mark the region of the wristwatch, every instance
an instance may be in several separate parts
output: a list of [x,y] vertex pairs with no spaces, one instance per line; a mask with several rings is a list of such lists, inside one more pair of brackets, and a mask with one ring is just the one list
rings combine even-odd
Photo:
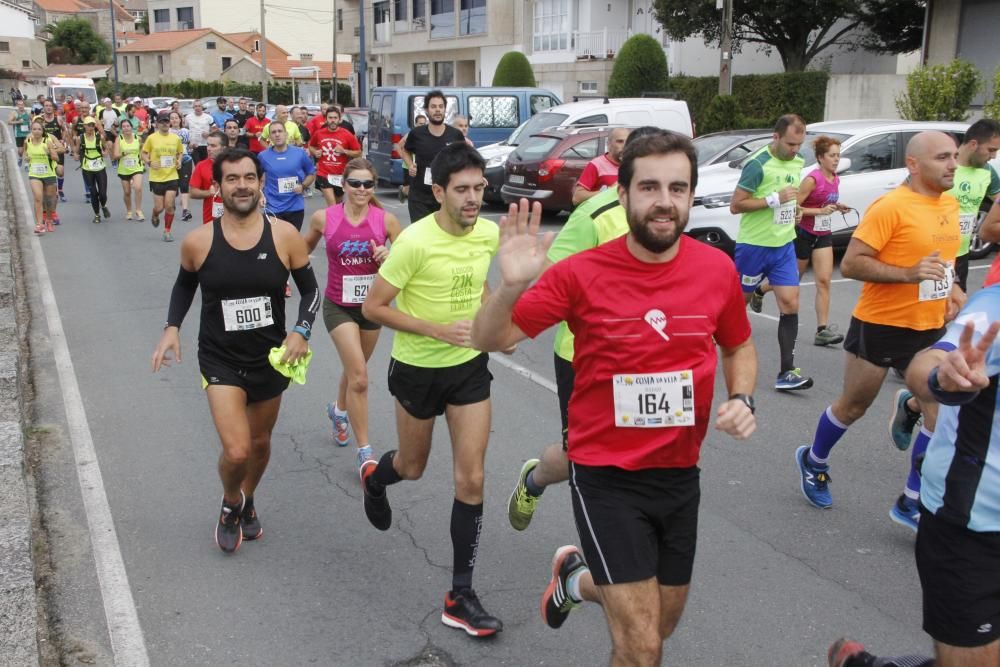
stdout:
[[753,397],[749,395],[740,393],[738,393],[729,395],[729,400],[736,400],[740,401],[746,405],[750,410],[753,415],[755,412],[755,405]]

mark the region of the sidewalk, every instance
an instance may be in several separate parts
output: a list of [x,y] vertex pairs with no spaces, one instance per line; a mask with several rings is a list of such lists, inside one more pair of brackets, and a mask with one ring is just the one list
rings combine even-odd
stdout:
[[23,427],[23,392],[21,332],[26,331],[28,321],[20,316],[18,306],[25,296],[19,292],[15,275],[17,248],[17,227],[23,232],[28,229],[24,222],[23,200],[14,189],[20,177],[17,167],[16,152],[7,127],[3,125],[0,131],[3,153],[0,163],[0,653],[2,664],[21,665],[37,665],[39,660],[37,641],[37,606],[32,555],[32,524],[27,490]]

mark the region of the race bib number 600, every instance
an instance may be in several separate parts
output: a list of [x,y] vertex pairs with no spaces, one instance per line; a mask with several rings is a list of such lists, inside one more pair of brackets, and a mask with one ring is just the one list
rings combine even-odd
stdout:
[[693,373],[689,370],[673,372],[630,375],[626,374],[614,375],[612,379],[615,411],[615,426],[622,427],[657,428],[695,425],[693,398]]
[[225,328],[226,332],[252,330],[273,325],[272,309],[270,298],[266,296],[238,299],[222,300],[222,308]]

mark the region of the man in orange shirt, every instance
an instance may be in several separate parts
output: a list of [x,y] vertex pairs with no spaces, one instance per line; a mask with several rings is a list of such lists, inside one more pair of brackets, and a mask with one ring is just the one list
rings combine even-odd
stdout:
[[[865,282],[844,343],[847,358],[842,393],[820,418],[812,445],[803,445],[796,450],[801,492],[814,507],[825,509],[833,506],[829,490],[828,458],[832,449],[850,425],[862,417],[878,395],[889,368],[905,370],[916,353],[937,341],[944,331],[945,323],[956,316],[966,296],[954,282],[954,263],[960,245],[959,202],[945,193],[953,187],[958,148],[950,136],[940,132],[923,132],[913,136],[906,148],[907,181],[872,204],[853,236],[840,266],[843,276]],[[903,389],[897,396],[892,430],[912,431],[922,410],[925,423],[913,445],[911,472],[905,489],[889,514],[894,521],[916,530],[919,513],[919,478],[916,465],[926,448],[935,424],[937,403],[921,405]]]

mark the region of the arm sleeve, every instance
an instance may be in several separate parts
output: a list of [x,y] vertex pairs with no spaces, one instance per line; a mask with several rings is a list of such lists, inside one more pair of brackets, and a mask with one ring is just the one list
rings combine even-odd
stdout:
[[193,301],[198,285],[197,273],[188,271],[181,266],[178,275],[172,290],[168,310],[166,325],[180,327]]
[[763,168],[757,159],[753,159],[747,164],[743,168],[737,187],[751,194],[757,190],[763,180]]
[[577,207],[569,217],[567,221],[554,240],[547,254],[548,260],[554,263],[578,252],[598,246],[598,239],[594,222],[590,214],[590,207]]
[[598,176],[597,169],[593,162],[588,162],[578,180],[577,184],[586,190],[592,192],[597,188]]
[[296,325],[311,331],[314,320],[320,304],[320,291],[311,264],[307,264],[291,271],[291,275],[301,296],[297,318]]
[[751,335],[751,326],[748,318],[740,283],[739,276],[731,260],[725,260],[727,267],[718,273],[726,276],[726,283],[722,288],[726,290],[726,297],[725,302],[717,319],[717,326],[714,336],[716,343],[725,348],[733,348],[745,342]]
[[570,301],[569,294],[573,291],[570,285],[573,277],[571,271],[572,259],[558,263],[546,270],[536,284],[523,293],[513,308],[512,320],[529,338],[534,338],[549,327],[567,319],[570,315]]

